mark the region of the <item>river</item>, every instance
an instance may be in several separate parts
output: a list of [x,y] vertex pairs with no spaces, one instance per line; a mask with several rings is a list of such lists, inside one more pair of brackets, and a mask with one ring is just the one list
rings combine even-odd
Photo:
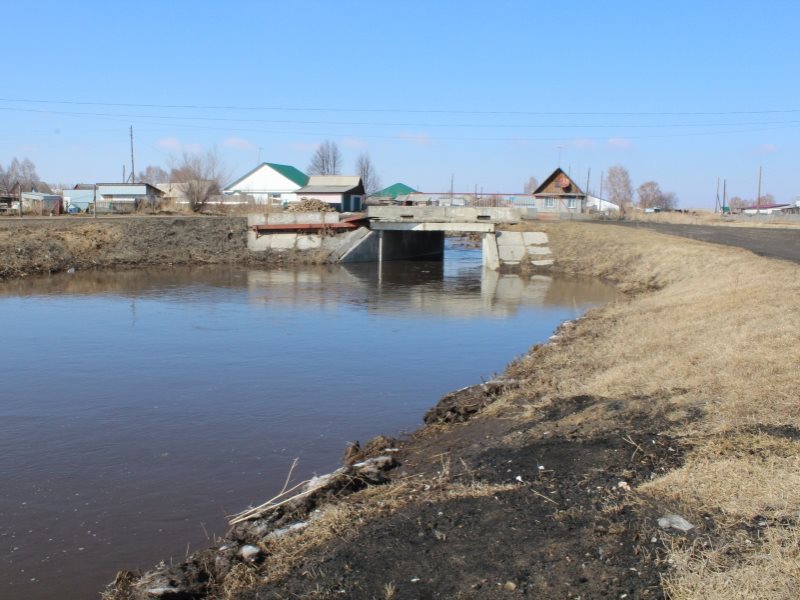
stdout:
[[425,411],[448,391],[490,378],[533,344],[545,340],[559,324],[615,297],[614,289],[599,282],[561,278],[501,276],[481,269],[480,252],[448,241],[445,261],[261,270],[225,266],[74,273],[0,283],[0,597],[5,600],[92,599],[120,568],[149,568],[161,559],[178,561],[225,531],[225,516],[271,497],[281,486],[294,457],[299,459],[295,480],[336,469],[347,441],[365,441],[378,434],[397,435],[417,428]]

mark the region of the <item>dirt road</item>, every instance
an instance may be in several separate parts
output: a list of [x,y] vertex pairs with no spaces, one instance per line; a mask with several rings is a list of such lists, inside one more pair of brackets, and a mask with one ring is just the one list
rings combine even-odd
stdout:
[[652,229],[659,232],[707,242],[744,248],[762,256],[778,258],[800,263],[800,229],[782,228],[727,227],[708,225],[694,225],[659,223],[649,223],[633,221],[615,224],[631,227]]

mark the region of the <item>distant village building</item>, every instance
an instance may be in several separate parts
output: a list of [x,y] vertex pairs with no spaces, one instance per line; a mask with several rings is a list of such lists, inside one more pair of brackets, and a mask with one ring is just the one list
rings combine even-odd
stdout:
[[758,206],[754,206],[743,208],[741,212],[748,215],[763,214],[771,215],[777,213],[789,212],[795,205],[788,203],[783,203],[781,204],[766,204]]
[[253,197],[256,203],[274,205],[284,205],[298,200],[297,191],[309,183],[309,177],[294,166],[265,162],[255,168],[224,188],[222,192],[225,196],[246,195]]
[[359,176],[325,175],[309,177],[308,184],[297,190],[296,195],[299,200],[310,199],[317,199],[327,203],[340,212],[351,212],[360,210],[365,197],[363,182]]
[[536,202],[536,208],[541,212],[587,212],[587,195],[561,168],[557,168],[532,194]]
[[369,197],[368,203],[373,204],[411,204],[413,201],[411,195],[417,193],[417,190],[405,184],[398,182],[376,192]]
[[87,211],[92,205],[96,197],[98,212],[133,212],[141,206],[154,207],[159,205],[163,196],[163,192],[154,186],[146,183],[100,183],[96,184],[78,184],[73,189],[62,191],[66,210],[75,207],[82,211]]

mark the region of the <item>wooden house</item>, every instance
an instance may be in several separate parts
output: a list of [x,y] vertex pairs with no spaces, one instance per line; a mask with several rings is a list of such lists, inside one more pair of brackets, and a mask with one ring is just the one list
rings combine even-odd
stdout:
[[533,193],[537,210],[541,212],[552,212],[556,213],[569,212],[586,212],[587,195],[561,168],[557,168]]

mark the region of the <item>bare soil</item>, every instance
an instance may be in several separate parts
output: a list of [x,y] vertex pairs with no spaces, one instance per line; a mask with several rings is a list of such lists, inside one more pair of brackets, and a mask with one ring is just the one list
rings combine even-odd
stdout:
[[268,262],[275,263],[288,260],[286,255],[249,252],[246,247],[247,221],[242,217],[178,216],[135,216],[93,218],[86,217],[28,218],[0,218],[0,280],[65,271],[70,269],[83,270],[102,268],[123,268],[152,265]]
[[[506,491],[456,499],[419,499],[386,517],[369,521],[352,536],[335,539],[305,556],[284,580],[235,594],[239,599],[322,598],[386,598],[393,589],[392,598],[622,598],[664,598],[659,579],[665,565],[663,540],[655,521],[668,506],[653,507],[629,492],[633,485],[662,474],[681,463],[681,443],[662,432],[666,424],[644,398],[636,410],[610,399],[579,397],[566,400],[534,423],[521,426],[503,418],[479,419],[445,430],[425,429],[408,442],[399,458],[402,466],[391,475],[398,480],[418,477],[434,480],[442,477],[471,484],[499,484],[511,487]],[[599,410],[606,412],[619,424],[614,429],[596,428],[580,415]]]

